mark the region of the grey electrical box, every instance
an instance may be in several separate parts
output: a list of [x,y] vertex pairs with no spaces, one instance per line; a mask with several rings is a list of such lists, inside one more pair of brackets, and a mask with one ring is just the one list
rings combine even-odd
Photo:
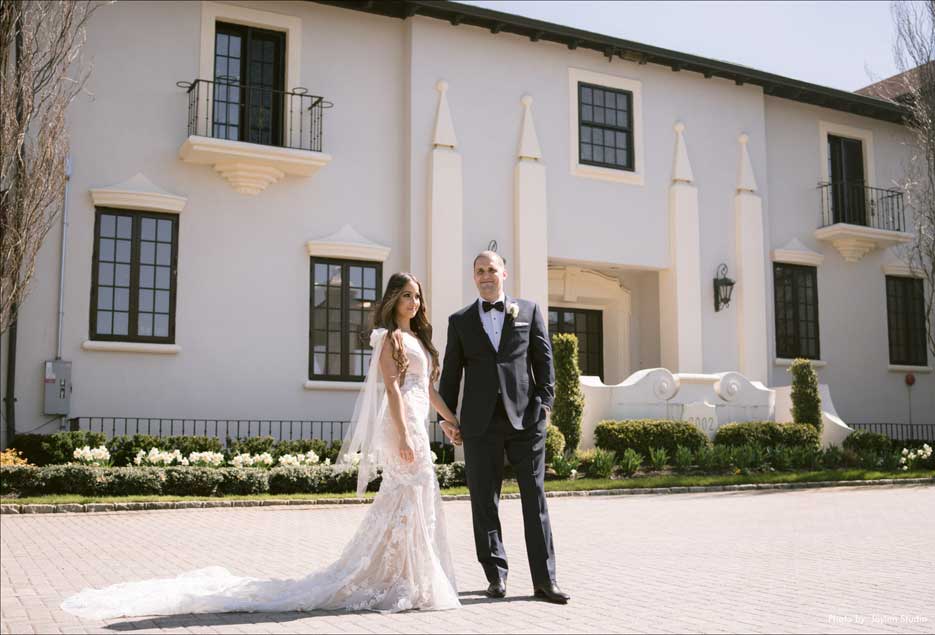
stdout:
[[68,415],[70,408],[70,399],[72,390],[71,373],[71,361],[53,360],[44,362],[44,413],[50,415]]

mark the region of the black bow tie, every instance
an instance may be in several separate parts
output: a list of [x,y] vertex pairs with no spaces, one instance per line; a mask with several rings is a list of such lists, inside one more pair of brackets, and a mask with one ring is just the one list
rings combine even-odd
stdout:
[[485,313],[489,311],[494,308],[501,312],[505,311],[504,310],[504,301],[498,301],[493,303],[485,301],[482,301],[482,307]]

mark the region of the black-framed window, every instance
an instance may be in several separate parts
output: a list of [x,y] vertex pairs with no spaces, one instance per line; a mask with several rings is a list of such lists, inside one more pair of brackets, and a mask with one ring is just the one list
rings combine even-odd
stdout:
[[178,215],[107,208],[96,208],[90,312],[90,336],[91,340],[166,343],[175,343],[176,282],[178,251]]
[[217,22],[215,37],[215,80],[213,118],[213,137],[277,146],[282,145],[283,91],[285,80],[285,33],[222,22]]
[[577,336],[578,344],[579,367],[582,375],[599,376],[602,380],[604,376],[603,361],[603,341],[602,312],[598,310],[575,309],[560,307],[550,307],[548,313],[550,333],[571,333]]
[[632,92],[614,89],[586,83],[578,83],[579,163],[629,171],[634,171]]
[[923,279],[918,278],[895,276],[886,276],[887,316],[890,364],[921,366],[927,366],[927,349],[925,319]]
[[367,371],[371,357],[369,339],[371,311],[382,294],[382,263],[312,257],[311,265],[309,379],[362,381]]
[[797,358],[820,359],[819,319],[818,312],[817,268],[810,266],[795,265],[784,263],[774,263],[774,284],[776,340],[777,356],[781,358]]

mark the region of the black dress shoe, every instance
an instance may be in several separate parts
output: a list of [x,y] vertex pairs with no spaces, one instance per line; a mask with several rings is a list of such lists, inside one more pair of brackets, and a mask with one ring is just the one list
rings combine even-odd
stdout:
[[497,599],[504,598],[506,594],[506,581],[501,579],[490,583],[486,593],[488,597]]
[[570,600],[570,596],[562,591],[555,583],[549,583],[549,584],[535,587],[534,593],[535,597],[542,598],[550,602],[560,604],[566,604]]

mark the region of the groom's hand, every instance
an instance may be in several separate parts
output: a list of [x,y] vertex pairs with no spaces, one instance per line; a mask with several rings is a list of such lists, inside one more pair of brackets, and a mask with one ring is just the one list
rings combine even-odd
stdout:
[[448,439],[452,442],[453,445],[460,446],[462,442],[461,432],[459,427],[447,421],[443,420],[441,424],[443,431]]

